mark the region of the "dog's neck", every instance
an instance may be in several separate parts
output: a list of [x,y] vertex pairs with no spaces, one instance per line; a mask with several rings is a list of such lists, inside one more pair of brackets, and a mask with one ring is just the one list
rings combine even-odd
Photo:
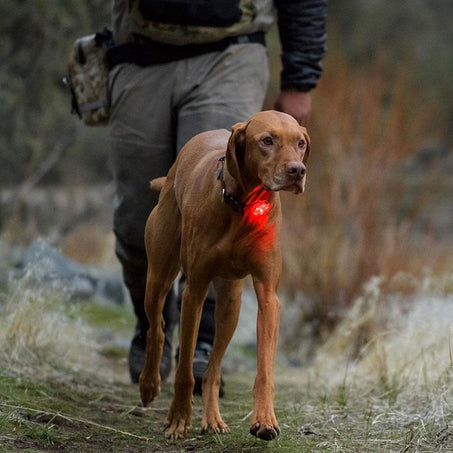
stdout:
[[246,214],[252,209],[256,208],[259,212],[269,209],[272,203],[272,192],[265,190],[261,184],[248,188],[243,188],[239,183],[228,171],[225,164],[225,157],[220,157],[217,168],[217,180],[220,180],[222,201],[230,206],[234,211],[238,212],[242,215]]

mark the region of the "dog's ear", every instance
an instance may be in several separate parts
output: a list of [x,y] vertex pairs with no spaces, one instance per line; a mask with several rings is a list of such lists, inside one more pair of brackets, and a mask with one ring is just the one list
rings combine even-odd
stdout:
[[226,162],[228,171],[240,185],[243,190],[246,190],[242,176],[241,168],[243,168],[246,140],[245,133],[247,125],[246,121],[241,123],[236,123],[232,128],[232,133],[229,139],[226,152]]
[[310,138],[306,129],[306,128],[301,126],[303,135],[306,142],[306,150],[303,158],[303,162],[305,165],[308,161],[309,155],[310,155],[311,143]]

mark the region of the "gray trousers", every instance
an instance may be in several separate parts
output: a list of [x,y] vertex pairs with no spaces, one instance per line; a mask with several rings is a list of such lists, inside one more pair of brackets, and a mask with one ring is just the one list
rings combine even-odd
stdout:
[[[114,203],[114,231],[116,238],[116,253],[122,265],[124,278],[132,299],[139,324],[144,332],[148,325],[143,306],[145,290],[147,265],[144,244],[144,228],[148,215],[157,202],[158,194],[149,191],[149,181],[153,178],[166,175],[182,146],[193,136],[203,131],[224,128],[229,130],[234,123],[244,120],[261,109],[268,82],[268,62],[266,49],[261,44],[234,44],[222,52],[216,52],[165,64],[142,67],[131,64],[123,64],[115,67],[110,74],[110,86],[112,106],[110,124],[111,157],[116,188]],[[163,312],[167,323],[172,321],[171,314]],[[203,317],[199,333],[203,336]]]

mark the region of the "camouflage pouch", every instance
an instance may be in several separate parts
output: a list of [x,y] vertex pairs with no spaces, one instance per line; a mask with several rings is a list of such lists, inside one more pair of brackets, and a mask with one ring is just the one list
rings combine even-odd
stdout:
[[72,109],[71,113],[76,114],[82,119],[86,125],[93,126],[102,126],[107,125],[109,116],[108,75],[108,69],[105,62],[105,54],[108,48],[113,47],[113,39],[112,32],[105,28],[103,32],[77,39],[74,44],[70,61],[68,64],[68,74],[64,77],[63,81],[70,91],[72,99],[71,104]]

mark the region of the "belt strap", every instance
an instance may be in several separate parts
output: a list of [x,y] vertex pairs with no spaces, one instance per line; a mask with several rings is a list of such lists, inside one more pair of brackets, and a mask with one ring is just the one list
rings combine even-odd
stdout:
[[231,45],[249,43],[257,43],[265,45],[264,32],[259,31],[251,34],[225,38],[219,41],[200,44],[193,44],[178,46],[145,39],[127,43],[109,48],[106,53],[106,61],[109,71],[118,64],[123,63],[133,63],[142,66],[146,66],[156,64],[162,64],[193,57],[212,52],[223,51]]

